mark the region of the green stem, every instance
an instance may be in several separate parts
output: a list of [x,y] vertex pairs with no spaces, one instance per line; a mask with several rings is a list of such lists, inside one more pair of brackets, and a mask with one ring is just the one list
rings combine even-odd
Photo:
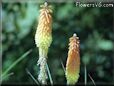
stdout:
[[39,47],[39,57],[38,64],[40,67],[40,72],[38,76],[38,80],[43,84],[47,84],[46,80],[47,78],[46,68],[47,56],[47,47],[46,49],[44,48]]

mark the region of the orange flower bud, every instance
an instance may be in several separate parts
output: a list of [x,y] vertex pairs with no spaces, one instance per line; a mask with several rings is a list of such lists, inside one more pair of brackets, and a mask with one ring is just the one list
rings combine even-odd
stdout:
[[51,17],[52,10],[50,9],[50,5],[49,7],[46,1],[43,6],[42,4],[41,7],[39,18],[38,25],[35,36],[35,42],[37,46],[37,47],[45,49],[46,52],[48,52],[48,48],[50,47],[52,40],[52,15]]
[[74,84],[78,81],[80,69],[80,59],[79,46],[79,39],[76,35],[75,33],[73,36],[73,37],[70,38],[69,48],[67,61],[66,66],[66,72],[67,84]]

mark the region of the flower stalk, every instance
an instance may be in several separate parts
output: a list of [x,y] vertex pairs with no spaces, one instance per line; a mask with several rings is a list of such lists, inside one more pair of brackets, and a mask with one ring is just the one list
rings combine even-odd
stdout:
[[50,47],[52,40],[52,19],[51,15],[52,11],[50,8],[50,5],[49,7],[46,1],[43,6],[42,4],[40,7],[41,7],[39,18],[38,23],[38,24],[35,36],[35,43],[39,50],[39,57],[37,65],[40,66],[40,71],[38,76],[38,80],[43,84],[44,84],[48,83],[46,82],[47,76],[46,66],[47,60],[48,48]]
[[73,85],[78,81],[80,69],[80,59],[79,46],[79,39],[76,34],[72,34],[74,35],[68,40],[70,41],[69,46],[68,56],[66,66],[66,74],[67,84],[72,84]]

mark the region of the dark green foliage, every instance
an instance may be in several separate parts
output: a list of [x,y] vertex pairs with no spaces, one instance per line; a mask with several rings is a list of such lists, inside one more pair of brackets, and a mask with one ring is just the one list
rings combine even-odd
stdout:
[[[77,34],[80,39],[80,48],[81,68],[79,82],[80,83],[84,83],[84,64],[86,64],[87,71],[92,77],[97,84],[97,82],[106,83],[112,83],[114,80],[112,79],[113,73],[113,49],[114,51],[113,42],[114,38],[113,25],[113,8],[89,8],[75,7],[75,3],[50,3],[53,7],[53,41],[49,50],[48,59],[48,63],[49,67],[53,80],[54,84],[59,83],[64,84],[66,83],[64,71],[61,64],[61,59],[63,62],[65,67],[67,57],[69,38],[74,34],[72,33],[77,33]],[[3,72],[19,57],[25,52],[30,49],[32,49],[33,50],[29,56],[28,56],[24,59],[12,69],[9,73],[14,72],[14,75],[11,76],[6,79],[3,83],[35,83],[30,77],[27,73],[25,69],[27,68],[32,73],[35,78],[37,78],[38,70],[37,64],[38,56],[38,49],[37,49],[34,41],[34,37],[37,26],[37,22],[39,13],[39,3],[3,3],[2,6],[2,47]],[[91,81],[89,78],[87,83],[90,83]]]

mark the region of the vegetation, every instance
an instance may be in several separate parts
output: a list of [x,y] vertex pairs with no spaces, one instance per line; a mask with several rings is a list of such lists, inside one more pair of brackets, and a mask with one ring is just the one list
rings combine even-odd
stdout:
[[[68,49],[69,38],[71,37],[73,33],[77,33],[78,36],[80,40],[80,58],[81,64],[80,73],[80,77],[77,83],[78,84],[84,84],[84,82],[87,84],[91,84],[94,80],[96,84],[102,83],[107,84],[105,83],[110,84],[114,81],[112,75],[113,77],[114,72],[113,63],[113,49],[114,51],[113,42],[114,38],[113,25],[113,8],[101,8],[103,7],[97,8],[91,8],[76,7],[74,3],[48,3],[52,5],[53,12],[52,17],[53,15],[52,34],[53,40],[51,45],[49,49],[48,58],[48,72],[50,72],[51,76],[51,81],[52,83],[52,79],[54,84],[66,84],[65,74],[63,69],[66,64]],[[3,65],[2,70],[3,75],[6,70],[8,70],[7,77],[5,77],[2,83],[5,84],[20,84],[18,83],[26,84],[24,83],[31,84],[36,84],[35,80],[33,79],[37,79],[38,71],[37,61],[38,59],[38,49],[35,44],[34,38],[38,22],[37,22],[39,14],[40,6],[41,3],[30,3],[26,2],[20,3],[14,2],[16,3],[12,3],[8,2],[10,3],[2,3],[2,57],[2,62],[3,60],[2,67]],[[27,57],[22,59],[14,65],[12,64],[22,55],[27,51],[29,52],[29,54],[25,55],[23,55]],[[48,83],[50,83],[50,79],[48,79]],[[30,78],[31,75],[35,77]],[[8,68],[10,67],[11,68],[9,71]],[[31,50],[33,51],[28,51],[28,50],[33,49]],[[86,64],[86,68],[85,70],[85,66]],[[28,71],[25,70],[27,69]],[[85,80],[84,78],[85,75]]]

